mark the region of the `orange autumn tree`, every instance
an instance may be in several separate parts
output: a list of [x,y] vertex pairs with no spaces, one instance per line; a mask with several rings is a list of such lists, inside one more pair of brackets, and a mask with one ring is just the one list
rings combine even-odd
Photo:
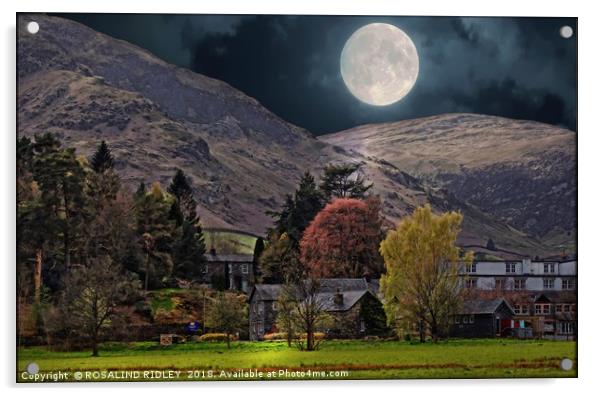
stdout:
[[382,259],[379,253],[379,245],[382,238],[382,219],[380,215],[380,199],[372,197],[365,200],[353,199],[335,199],[319,212],[304,232],[300,246],[302,262],[310,276],[318,278],[333,277],[360,277],[367,273],[372,274],[380,273],[382,266]]

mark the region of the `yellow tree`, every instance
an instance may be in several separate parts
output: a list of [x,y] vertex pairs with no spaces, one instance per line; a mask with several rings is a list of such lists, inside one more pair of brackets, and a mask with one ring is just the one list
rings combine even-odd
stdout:
[[388,323],[396,328],[400,332],[407,331],[417,324],[423,342],[425,333],[429,332],[435,341],[448,330],[454,315],[458,313],[462,303],[463,287],[460,266],[473,260],[472,251],[461,258],[460,249],[455,246],[463,216],[457,212],[448,212],[438,215],[432,212],[430,205],[416,208],[412,216],[404,217],[395,230],[390,231],[380,245],[380,252],[384,259],[386,272],[381,278],[381,288],[384,298]]

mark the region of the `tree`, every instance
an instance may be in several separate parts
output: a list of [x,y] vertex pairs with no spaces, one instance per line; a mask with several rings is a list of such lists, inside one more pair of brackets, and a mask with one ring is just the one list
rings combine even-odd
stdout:
[[355,164],[331,164],[325,167],[323,171],[323,175],[321,179],[320,189],[324,197],[327,201],[338,198],[354,198],[359,199],[364,198],[367,192],[372,188],[373,184],[365,184],[365,180],[358,172],[362,164],[357,163]]
[[103,139],[91,159],[91,166],[94,172],[102,174],[111,169],[113,169],[114,163],[114,159],[105,141]]
[[486,247],[488,250],[495,251],[497,250],[496,246],[494,242],[490,237],[487,242]]
[[287,234],[293,244],[294,248],[298,250],[300,241],[304,231],[315,216],[324,206],[324,200],[322,194],[316,185],[314,177],[308,172],[305,172],[302,177],[296,190],[294,195],[287,195],[283,206],[280,212],[270,213],[275,219],[274,227],[273,231],[278,235]]
[[291,347],[293,339],[297,336],[296,335],[295,308],[298,302],[295,294],[290,292],[289,288],[294,287],[290,283],[286,283],[278,297],[276,304],[277,315],[276,318],[276,325],[279,331],[286,333],[286,337],[288,346]]
[[315,218],[305,231],[301,244],[301,261],[305,267],[316,278],[330,277],[361,277],[366,273],[375,274],[381,272],[381,258],[378,251],[382,233],[382,220],[380,214],[380,201],[376,198],[371,198],[365,201],[356,199],[336,199],[327,205]]
[[203,235],[196,209],[197,205],[192,188],[185,174],[181,169],[178,168],[167,191],[175,197],[170,209],[169,218],[175,221],[176,226],[180,228],[179,234],[175,241],[173,246],[174,274],[179,277],[188,279],[201,277],[204,258],[205,250],[205,244]]
[[120,188],[120,179],[114,169],[114,159],[104,139],[99,145],[96,151],[90,159],[90,166],[93,172],[88,177],[88,186],[93,199],[95,207],[108,204],[115,199],[116,195]]
[[144,275],[144,290],[147,291],[151,282],[155,285],[161,285],[164,280],[172,275],[173,269],[173,261],[171,255],[172,247],[175,231],[175,222],[169,218],[169,214],[173,201],[173,197],[163,191],[158,183],[154,183],[150,191],[136,201],[136,206],[137,232],[141,240],[143,250],[145,254]]
[[[175,203],[180,212],[182,217],[181,220],[188,220],[191,224],[196,225],[199,219],[196,210],[197,205],[192,188],[185,174],[181,169],[177,169],[175,174],[167,191],[175,197],[176,199]],[[178,221],[177,226],[182,225]]]
[[262,237],[258,237],[255,242],[253,256],[253,274],[255,279],[260,279],[261,275],[261,272],[259,267],[260,263],[260,259],[265,249],[265,242]]
[[270,242],[260,257],[260,265],[261,279],[263,283],[282,283],[288,280],[295,282],[303,278],[304,269],[299,260],[299,254],[292,241],[285,232],[278,237],[272,236]]
[[77,267],[70,272],[66,279],[60,306],[62,310],[61,318],[64,322],[64,325],[77,335],[89,340],[92,350],[92,356],[98,356],[98,349],[99,337],[103,329],[107,328],[113,318],[117,313],[116,309],[117,305],[131,298],[139,288],[139,282],[128,277],[121,272],[119,267],[113,264],[110,258],[106,256],[89,262],[89,266]]
[[425,324],[434,341],[445,334],[451,324],[452,317],[460,310],[463,298],[463,286],[459,267],[473,260],[472,252],[460,258],[460,249],[455,246],[463,216],[457,212],[449,212],[437,215],[432,212],[429,204],[416,209],[412,216],[402,219],[395,230],[390,231],[380,247],[380,251],[384,259],[386,270],[380,281],[388,323],[397,327],[398,332],[406,331],[416,324],[423,329]]
[[290,303],[295,302],[292,307],[291,316],[293,327],[297,332],[305,334],[305,341],[302,337],[298,341],[298,347],[302,350],[312,351],[318,349],[321,340],[315,340],[315,333],[318,328],[329,326],[332,322],[332,318],[326,311],[327,300],[320,295],[320,284],[318,280],[309,278],[296,284],[290,283],[285,284],[282,291],[284,300]]
[[240,295],[230,292],[219,292],[216,297],[212,299],[207,315],[207,325],[210,327],[226,333],[227,337],[227,348],[230,349],[230,344],[231,336],[236,333],[245,329],[248,325],[246,299],[244,295]]
[[56,253],[62,258],[65,269],[71,268],[71,258],[75,255],[81,254],[81,245],[83,233],[83,229],[91,216],[85,192],[85,172],[81,162],[75,157],[75,149],[71,148],[62,149],[57,139],[51,133],[40,136],[36,136],[33,145],[34,156],[32,165],[33,175],[41,194],[40,204],[46,215],[43,220],[46,230],[52,234],[48,237],[54,237],[60,240],[62,246]]

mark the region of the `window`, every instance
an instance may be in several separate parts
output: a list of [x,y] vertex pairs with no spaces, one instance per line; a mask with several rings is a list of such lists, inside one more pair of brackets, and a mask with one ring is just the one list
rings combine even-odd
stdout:
[[544,278],[543,283],[544,290],[545,289],[554,289],[554,278]]
[[524,315],[528,315],[529,313],[529,306],[528,304],[525,304],[521,305],[521,314]]
[[516,264],[514,263],[506,263],[506,273],[515,273],[516,271]]
[[575,279],[563,279],[562,282],[562,289],[565,290],[571,290],[575,289]]
[[538,315],[546,315],[550,314],[551,310],[550,304],[535,304],[535,314]]
[[468,273],[476,273],[476,268],[477,264],[476,263],[472,263],[470,264],[466,264],[465,267],[465,272]]
[[456,315],[454,319],[455,324],[460,324],[460,316]]
[[474,323],[474,315],[470,315],[469,318],[469,323],[472,323],[470,324]]
[[529,305],[527,304],[518,304],[514,306],[514,310],[516,315],[528,315],[529,313]]
[[560,322],[560,324],[559,333],[564,334],[573,334],[574,331],[573,324],[572,322]]
[[569,304],[564,304],[563,307],[563,312],[571,312],[571,305]]
[[505,289],[504,284],[505,286],[505,279],[496,279],[495,282],[495,288],[498,289]]
[[462,320],[463,324],[467,324],[469,319],[468,320],[468,316],[464,315],[462,318]]
[[471,288],[475,288],[477,285],[477,279],[473,278],[468,278],[470,279],[466,279],[465,287],[470,289]]
[[241,272],[244,274],[248,274],[249,270],[248,272],[248,264],[242,264],[241,267]]
[[208,265],[206,264],[205,263],[202,267],[202,272],[203,274],[207,274],[208,270]]
[[555,273],[555,265],[551,263],[544,263],[544,273]]
[[525,288],[525,283],[526,283],[525,279],[514,279],[514,290],[524,290]]
[[278,306],[277,301],[273,301],[272,304],[272,308],[275,312],[276,311],[278,310]]

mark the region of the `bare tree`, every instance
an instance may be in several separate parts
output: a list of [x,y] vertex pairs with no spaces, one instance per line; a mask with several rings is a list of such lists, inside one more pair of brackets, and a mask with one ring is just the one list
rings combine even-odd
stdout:
[[297,304],[296,294],[288,290],[292,286],[288,283],[284,285],[284,286],[276,302],[277,311],[276,324],[279,331],[286,333],[287,343],[290,348],[293,340],[296,336],[295,321],[295,312],[294,310]]
[[124,275],[118,266],[113,263],[108,256],[90,260],[89,266],[73,268],[65,282],[65,287],[61,301],[61,316],[64,326],[77,336],[88,339],[92,348],[92,356],[98,356],[98,349],[99,337],[102,330],[110,325],[111,320],[116,314],[116,308],[118,304],[126,301],[133,296],[140,287],[139,281]]
[[305,341],[300,337],[298,345],[301,350],[313,351],[319,347],[320,341],[315,339],[315,334],[318,328],[328,326],[331,321],[331,317],[326,311],[327,298],[320,293],[320,284],[318,280],[312,279],[308,279],[296,285],[285,285],[283,292],[286,297],[289,301],[296,301],[292,311],[292,318],[294,326],[300,332],[305,334]]

